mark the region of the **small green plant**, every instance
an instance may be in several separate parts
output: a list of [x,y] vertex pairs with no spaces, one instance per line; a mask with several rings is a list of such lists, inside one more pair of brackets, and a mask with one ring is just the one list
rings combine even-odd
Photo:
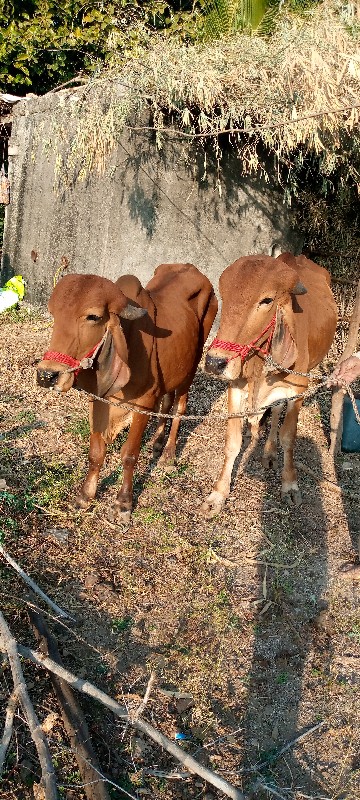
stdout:
[[120,619],[116,619],[112,621],[111,630],[113,634],[118,633],[122,633],[131,630],[132,626],[134,625],[134,621],[131,616],[126,616]]
[[358,643],[360,643],[360,622],[359,624],[355,624],[350,631],[349,630],[348,636],[353,639]]
[[33,473],[29,475],[29,482],[34,502],[39,506],[46,507],[52,504],[57,504],[64,500],[70,490],[79,479],[79,469],[73,470],[70,466],[63,463],[54,461],[46,466],[44,470],[39,473],[39,468],[34,469]]
[[37,415],[31,409],[27,409],[23,411],[22,411],[17,414],[15,419],[20,422],[23,423],[31,425],[37,421]]
[[166,525],[168,524],[168,520],[166,515],[161,511],[156,510],[153,506],[148,506],[150,507],[137,509],[134,513],[133,517],[134,516],[138,518],[145,524],[155,524],[160,522]]
[[10,492],[6,490],[0,490],[0,502],[3,501],[10,511],[16,512],[18,513],[31,511],[33,507],[33,500],[32,496],[26,493],[21,493],[15,494]]
[[288,683],[289,679],[289,674],[286,672],[282,672],[281,674],[280,672],[276,679],[276,683],[279,685],[285,685]]
[[76,419],[71,422],[66,426],[65,431],[66,432],[79,437],[84,440],[88,439],[90,435],[90,427],[88,417],[84,418]]

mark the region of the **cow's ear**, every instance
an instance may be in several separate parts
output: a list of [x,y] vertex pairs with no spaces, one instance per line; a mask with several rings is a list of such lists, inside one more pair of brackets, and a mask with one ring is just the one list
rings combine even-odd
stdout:
[[283,309],[278,305],[276,313],[276,319],[274,332],[272,340],[271,353],[274,362],[286,369],[290,368],[295,363],[298,352],[297,347],[291,335],[290,329],[286,322]]
[[118,317],[115,313],[110,313],[110,318],[107,336],[98,358],[98,368],[96,373],[97,379],[97,392],[102,397],[109,392],[113,395],[127,384],[130,379],[130,370],[127,363],[128,359],[128,351],[126,341]]
[[[117,284],[114,288],[114,293],[108,303],[108,310],[110,314],[116,314],[121,317],[128,320],[133,320],[138,319],[147,314],[147,310],[138,305],[135,305],[135,300],[129,300]],[[140,282],[137,281],[140,287],[142,288]]]

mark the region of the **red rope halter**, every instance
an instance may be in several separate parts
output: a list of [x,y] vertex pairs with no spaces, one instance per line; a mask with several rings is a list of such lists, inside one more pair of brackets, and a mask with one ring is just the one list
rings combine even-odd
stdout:
[[[268,355],[275,327],[276,319],[276,314],[275,314],[270,322],[264,329],[253,341],[248,344],[243,345],[222,340],[215,338],[208,349],[217,348],[226,351],[235,353],[236,354],[227,358],[228,361],[240,357],[243,362],[252,350],[255,350],[265,355]],[[256,344],[269,330],[270,332],[267,338],[263,344],[267,344],[265,350],[260,347],[256,346]]]
[[75,381],[81,368],[81,364],[86,359],[90,359],[98,350],[103,342],[104,338],[99,342],[80,360],[74,358],[66,354],[56,351],[47,351],[43,357],[43,361],[54,361],[59,363],[64,364],[74,370],[74,376]]

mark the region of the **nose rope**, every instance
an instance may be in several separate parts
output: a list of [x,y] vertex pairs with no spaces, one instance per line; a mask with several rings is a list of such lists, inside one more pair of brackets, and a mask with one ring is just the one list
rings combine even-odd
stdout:
[[[275,313],[270,322],[257,337],[248,344],[239,344],[215,338],[208,349],[217,348],[229,352],[235,353],[235,355],[229,356],[226,361],[229,361],[239,357],[244,361],[252,350],[256,350],[266,356],[269,354],[272,339],[274,332],[276,320],[276,315]],[[267,344],[265,350],[255,344],[269,331],[270,332],[266,340],[263,344]]]
[[54,361],[65,365],[70,368],[63,372],[74,372],[74,378],[76,379],[80,370],[91,368],[98,353],[104,343],[107,336],[107,330],[100,341],[80,360],[74,358],[64,353],[56,351],[47,351],[44,355],[42,361]]

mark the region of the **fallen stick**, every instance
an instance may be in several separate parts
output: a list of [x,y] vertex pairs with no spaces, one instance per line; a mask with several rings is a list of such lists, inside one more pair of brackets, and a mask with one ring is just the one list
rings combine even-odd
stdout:
[[[341,387],[334,387],[333,392],[330,419],[330,445],[329,452],[334,457],[340,452],[343,429],[343,406],[346,390]],[[359,280],[356,293],[354,309],[351,316],[348,334],[348,339],[342,355],[339,360],[338,364],[340,364],[345,360],[352,355],[356,348],[358,334],[360,322],[360,280]]]
[[61,617],[70,619],[76,621],[70,615],[54,603],[40,588],[24,571],[10,555],[5,550],[0,543],[0,552],[4,559],[21,577],[28,586],[40,597],[44,600],[47,605]]
[[40,785],[44,790],[45,796],[45,800],[58,800],[56,777],[47,740],[38,720],[28,693],[18,654],[17,644],[10,631],[1,611],[0,612],[1,645],[8,658],[12,674],[15,689],[26,717],[27,723],[39,757],[42,775]]
[[[95,752],[92,745],[87,723],[81,708],[78,703],[70,686],[62,679],[50,672],[52,684],[59,703],[64,724],[73,751],[77,762],[87,800],[109,800],[109,796]],[[41,614],[33,610],[29,610],[29,615],[41,652],[50,657],[58,664],[62,666],[61,658],[55,638],[49,630]]]
[[266,792],[279,800],[286,800],[286,797],[278,792],[274,787],[267,784],[260,780],[257,780],[252,789],[253,792],[258,791],[259,789]]
[[19,704],[18,692],[14,689],[9,699],[7,706],[3,734],[0,746],[0,778],[1,778],[6,757],[7,752],[9,747],[13,731],[13,723],[14,717],[17,707]]
[[314,478],[314,479],[320,483],[326,483],[329,489],[334,492],[341,495],[345,496],[358,501],[359,497],[357,494],[339,486],[336,482],[325,476],[316,474],[311,468],[305,465],[301,462],[296,462],[296,467],[300,470]]
[[243,793],[220,776],[199,763],[190,755],[186,753],[176,744],[146,721],[139,719],[133,721],[125,708],[93,684],[78,677],[59,665],[51,659],[30,648],[19,645],[17,647],[19,655],[48,670],[64,680],[74,688],[98,701],[108,708],[119,718],[131,723],[134,728],[140,730],[162,747],[187,769],[215,787],[234,800],[246,800]]
[[289,742],[280,749],[274,756],[276,760],[282,756],[285,753],[292,748],[297,744],[302,741],[321,727],[325,724],[325,719],[310,728]]
[[132,721],[133,723],[141,717],[150,698],[151,692],[154,684],[156,680],[156,672],[152,671],[148,682],[145,694],[141,702],[136,710],[132,716]]

